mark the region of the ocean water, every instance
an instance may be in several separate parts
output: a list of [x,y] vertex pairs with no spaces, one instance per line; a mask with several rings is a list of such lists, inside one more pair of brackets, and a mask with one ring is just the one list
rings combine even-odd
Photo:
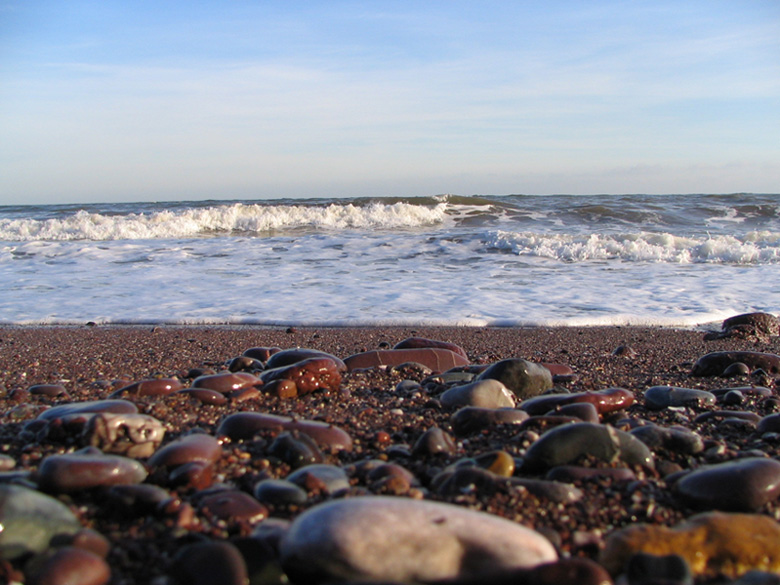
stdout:
[[354,325],[650,325],[695,327],[713,323],[733,314],[752,311],[780,312],[780,194],[699,195],[549,196],[443,196],[408,198],[225,201],[0,207],[0,324],[166,323],[177,324]]

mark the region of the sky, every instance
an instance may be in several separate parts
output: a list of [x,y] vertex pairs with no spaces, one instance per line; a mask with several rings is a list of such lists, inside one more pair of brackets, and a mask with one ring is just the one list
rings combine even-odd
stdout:
[[614,0],[482,1],[232,1],[0,0],[0,205],[291,197],[426,196],[435,194],[680,193],[780,193],[780,3],[776,0]]

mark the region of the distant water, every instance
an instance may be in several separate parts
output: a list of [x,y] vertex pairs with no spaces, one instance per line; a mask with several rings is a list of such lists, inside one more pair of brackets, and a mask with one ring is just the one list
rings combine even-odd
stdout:
[[511,196],[230,201],[0,207],[0,324],[164,323],[183,324],[250,323],[273,325],[584,325],[627,324],[693,327],[746,311],[780,312],[780,195],[733,194],[729,195]]

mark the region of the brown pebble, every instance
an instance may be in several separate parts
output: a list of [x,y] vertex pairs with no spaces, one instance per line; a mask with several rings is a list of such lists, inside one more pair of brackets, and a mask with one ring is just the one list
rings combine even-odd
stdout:
[[110,567],[103,558],[87,550],[70,546],[66,546],[58,549],[47,557],[30,572],[26,581],[27,585],[103,585],[109,582],[111,575]]
[[173,394],[178,395],[183,395],[198,401],[203,404],[207,404],[220,406],[226,404],[228,400],[225,395],[217,391],[205,388],[186,388],[177,391]]
[[150,396],[164,396],[176,391],[183,387],[180,381],[174,378],[161,378],[157,379],[151,379],[138,381],[117,390],[110,395],[109,398],[119,398],[125,396],[133,396],[137,397]]
[[165,467],[174,467],[188,463],[195,462],[210,464],[214,463],[222,456],[222,448],[219,442],[213,436],[202,433],[194,433],[182,437],[164,446],[152,455],[147,464],[150,468]]
[[64,455],[50,455],[43,460],[38,471],[38,484],[41,490],[52,493],[66,493],[79,491],[85,489],[123,484],[141,483],[147,477],[147,472],[142,464],[132,459],[116,455],[88,454],[78,452]]

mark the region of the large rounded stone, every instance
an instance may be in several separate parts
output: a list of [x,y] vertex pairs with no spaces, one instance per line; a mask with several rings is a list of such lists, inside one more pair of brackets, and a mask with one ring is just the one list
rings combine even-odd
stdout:
[[670,407],[680,407],[710,405],[715,404],[717,400],[715,395],[708,391],[686,388],[666,386],[654,386],[644,391],[645,405],[648,409],[655,410],[661,410]]
[[142,483],[147,476],[146,468],[138,461],[125,457],[114,455],[78,453],[51,455],[45,458],[38,469],[38,484],[42,490],[53,493],[67,493],[86,489],[123,484]]
[[494,363],[479,375],[478,380],[494,379],[501,382],[520,399],[526,399],[540,394],[553,387],[551,371],[542,365],[518,358],[511,358]]
[[581,456],[589,455],[610,463],[620,461],[630,465],[637,465],[649,468],[654,468],[653,456],[648,447],[630,434],[610,426],[583,422],[559,426],[547,432],[535,442],[531,446],[526,453],[523,464],[523,470],[536,471],[574,462]]
[[234,440],[244,440],[253,438],[256,434],[264,430],[289,431],[296,431],[307,434],[316,442],[321,449],[334,452],[352,450],[352,439],[344,430],[334,425],[319,421],[292,418],[283,416],[257,412],[239,412],[228,416],[221,422],[217,430],[217,435],[225,435]]
[[709,512],[696,515],[673,528],[659,525],[637,524],[615,531],[609,535],[599,559],[601,564],[614,576],[624,570],[629,559],[637,552],[659,555],[677,554],[685,559],[696,576],[711,578],[717,576],[726,576],[733,579],[753,569],[775,572],[780,572],[780,525],[769,517],[757,514],[731,514],[719,512]]
[[81,529],[81,525],[69,508],[57,500],[37,491],[13,484],[0,484],[0,524],[3,528],[0,532],[0,557],[11,560],[29,553],[38,553],[46,550],[54,537],[65,534],[74,534]]
[[448,504],[391,497],[363,497],[334,501],[314,507],[297,518],[292,524],[281,543],[280,549],[283,566],[294,582],[317,583],[342,579],[382,580],[403,582],[428,581],[473,575],[486,571],[522,567],[530,567],[557,560],[557,554],[549,541],[531,529],[498,517]]
[[699,358],[692,368],[691,375],[700,377],[721,376],[728,367],[736,363],[742,363],[752,370],[761,368],[771,375],[780,374],[780,356],[774,354],[745,351],[713,352]]
[[715,509],[727,511],[756,511],[768,502],[777,498],[780,493],[780,462],[767,458],[751,457],[700,468],[682,477],[675,485],[676,492],[687,503],[693,507],[701,509]]
[[448,408],[453,408],[467,406],[496,409],[497,408],[513,408],[515,404],[515,397],[500,381],[492,379],[486,379],[451,388],[444,392],[439,398],[442,405]]

